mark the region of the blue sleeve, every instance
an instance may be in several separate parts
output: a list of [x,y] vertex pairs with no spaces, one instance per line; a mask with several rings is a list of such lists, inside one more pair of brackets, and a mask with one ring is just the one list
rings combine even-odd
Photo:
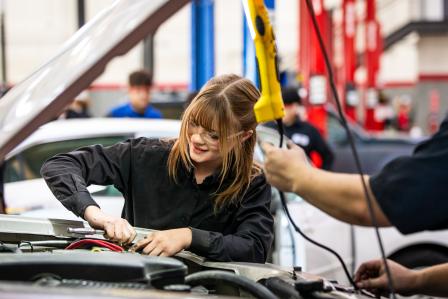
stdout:
[[118,117],[117,112],[118,112],[118,108],[113,108],[113,109],[109,111],[109,113],[105,116],[110,117]]
[[163,115],[161,111],[155,108],[152,108],[152,114],[153,116],[151,117],[159,119],[163,118]]

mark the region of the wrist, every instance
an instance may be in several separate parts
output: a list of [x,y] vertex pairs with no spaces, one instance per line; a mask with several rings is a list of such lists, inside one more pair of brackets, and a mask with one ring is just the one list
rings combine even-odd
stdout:
[[184,232],[184,236],[185,236],[184,240],[183,249],[187,249],[191,246],[192,240],[192,231],[188,226],[187,228],[183,228]]
[[110,217],[106,215],[96,206],[88,206],[85,211],[84,215],[84,219],[89,223],[89,225],[95,228],[104,229],[104,225],[109,219],[110,221]]
[[313,184],[314,178],[316,174],[317,169],[311,166],[305,166],[307,167],[303,170],[301,170],[294,173],[300,173],[301,175],[294,178],[292,189],[293,192],[303,197],[304,195],[308,193]]
[[427,285],[426,279],[427,277],[425,270],[425,269],[421,270],[412,270],[411,275],[411,277],[409,285],[410,290],[414,293],[418,292],[419,293],[423,293],[426,285]]

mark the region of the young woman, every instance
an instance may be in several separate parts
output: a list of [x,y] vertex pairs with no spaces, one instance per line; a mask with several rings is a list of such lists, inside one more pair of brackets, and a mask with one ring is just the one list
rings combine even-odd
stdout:
[[[253,155],[256,142],[256,123],[253,107],[260,94],[250,81],[235,75],[224,75],[210,80],[201,90],[184,112],[179,139],[175,140],[164,140],[143,138],[133,139],[107,147],[95,145],[50,158],[43,166],[41,172],[51,190],[66,208],[87,220],[92,227],[104,229],[108,238],[119,243],[131,243],[135,237],[133,226],[159,230],[136,243],[131,249],[152,255],[171,256],[185,248],[201,256],[220,261],[265,262],[273,237],[273,218],[269,211],[271,191],[260,168],[253,163]],[[111,183],[124,194],[125,202],[122,215],[123,219],[104,214],[85,188],[90,184],[106,185]]]

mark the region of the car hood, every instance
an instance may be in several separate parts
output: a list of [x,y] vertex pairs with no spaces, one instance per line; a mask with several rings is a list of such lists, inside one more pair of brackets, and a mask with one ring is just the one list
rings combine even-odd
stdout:
[[109,8],[104,10],[72,36],[62,47],[59,53],[20,83],[15,86],[0,100],[0,161],[4,159],[5,155],[34,131],[41,125],[59,115],[70,101],[91,84],[104,70],[109,61],[115,57],[125,53],[146,37],[154,34],[159,26],[167,19],[186,4],[189,0],[122,0],[114,2]]
[[[64,219],[54,219],[34,218],[11,215],[0,215],[0,242],[7,242],[18,243],[22,240],[33,241],[56,240],[74,240],[80,236],[69,232],[67,228],[90,228],[87,222]],[[290,277],[292,274],[291,269],[286,269],[280,266],[269,264],[259,264],[243,262],[213,262],[188,251],[182,251],[175,256],[189,263],[193,263],[205,268],[232,271],[237,274],[244,276],[254,281],[257,281],[264,278],[275,277]],[[137,235],[134,241],[140,240],[146,237],[148,233],[154,230],[135,227]],[[301,273],[304,279],[316,279],[316,276],[306,273]],[[104,239],[103,235],[95,234],[90,236],[97,239]]]
[[[60,208],[56,210],[60,216],[61,210],[64,210],[59,201],[57,201],[43,178],[36,178],[38,179],[33,179],[7,183],[4,187],[6,196],[7,214],[17,214],[26,215],[23,213],[30,213],[27,211],[33,211],[41,209],[46,209],[42,212],[47,212],[47,209]],[[87,188],[90,193],[100,192],[106,189],[106,186],[94,185],[89,185]],[[115,197],[99,196],[99,198],[107,198],[106,203]],[[67,209],[65,215],[70,215],[73,217],[77,217],[69,211]],[[121,211],[122,204],[117,208]],[[28,200],[23,200],[25,198]]]

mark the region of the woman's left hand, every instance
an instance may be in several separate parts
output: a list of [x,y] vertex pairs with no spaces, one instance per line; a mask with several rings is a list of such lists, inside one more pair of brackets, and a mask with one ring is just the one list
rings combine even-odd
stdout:
[[149,233],[145,238],[137,242],[137,243],[129,249],[133,252],[137,251],[142,250],[142,254],[154,256],[172,256],[184,249],[188,248],[190,246],[192,238],[192,234],[191,229],[187,228],[177,228],[179,229],[174,229]]

